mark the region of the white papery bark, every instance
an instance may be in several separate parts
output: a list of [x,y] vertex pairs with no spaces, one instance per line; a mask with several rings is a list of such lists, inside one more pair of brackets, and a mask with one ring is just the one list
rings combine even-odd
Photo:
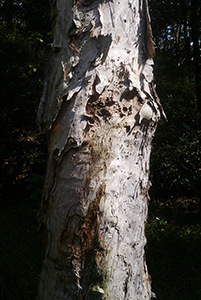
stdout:
[[38,300],[89,299],[101,299],[113,300],[134,299],[151,299],[151,289],[144,255],[145,237],[145,226],[147,215],[149,180],[149,163],[152,139],[158,122],[163,112],[153,86],[152,59],[153,49],[147,4],[146,0],[84,1],[54,0],[52,4],[53,50],[47,72],[43,95],[38,112],[38,121],[41,131],[48,131],[48,149],[49,153],[47,171],[42,204],[39,214],[39,219],[44,231],[44,259],[38,295]]

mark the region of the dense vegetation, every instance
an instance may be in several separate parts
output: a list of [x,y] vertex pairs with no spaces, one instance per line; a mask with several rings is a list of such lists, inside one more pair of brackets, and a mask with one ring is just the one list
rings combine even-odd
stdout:
[[1,191],[4,203],[10,200],[14,202],[21,198],[18,192],[21,194],[21,185],[25,183],[27,177],[35,173],[40,174],[44,174],[44,167],[41,160],[43,160],[45,165],[44,156],[45,150],[42,136],[40,136],[35,123],[36,117],[36,113],[43,85],[43,79],[44,67],[51,41],[51,31],[49,19],[49,6],[48,1],[14,1],[1,1],[0,12],[0,41],[1,45],[0,60],[1,67],[0,71],[1,85],[0,89],[1,97],[1,117],[0,121],[1,133],[1,148],[0,152],[1,170]]
[[[201,108],[200,102],[201,92],[197,93],[198,89],[201,85],[201,71],[200,48],[195,48],[199,45],[201,36],[201,6],[200,1],[158,1],[150,1],[150,7],[155,46],[156,46],[155,65],[155,73],[157,85],[157,90],[169,122],[158,128],[157,134],[153,144],[152,166],[151,170],[153,177],[153,192],[154,196],[159,197],[165,196],[165,198],[190,197],[201,198],[201,190],[200,186],[201,180],[201,147],[200,143],[201,133]],[[199,56],[195,58],[195,53],[199,52]],[[197,77],[200,77],[199,82],[195,82]],[[195,5],[198,5],[195,13]],[[195,41],[195,34],[198,41]]]
[[0,2],[0,83],[1,104],[0,119],[0,131],[1,137],[0,160],[1,165],[0,204],[1,245],[0,250],[0,299],[5,300],[10,299],[35,299],[40,262],[41,243],[37,235],[37,226],[36,213],[38,209],[44,178],[46,159],[46,145],[45,138],[39,134],[36,124],[36,113],[43,86],[43,77],[45,65],[51,44],[51,35],[49,3],[47,0],[42,1],[36,0],[6,0]]
[[[152,276],[154,290],[160,300],[201,299],[200,276],[201,262],[199,252],[201,244],[201,222],[200,218],[201,180],[201,113],[200,102],[201,70],[200,51],[201,29],[201,1],[149,0],[156,53],[155,58],[155,74],[158,93],[169,121],[159,126],[153,145],[151,164],[151,182],[152,180],[150,211],[147,227],[148,248],[147,253],[149,270]],[[0,255],[0,299],[34,299],[40,266],[40,255],[41,243],[37,233],[36,213],[39,205],[45,172],[46,156],[46,144],[45,137],[40,135],[35,122],[37,109],[42,91],[44,69],[51,46],[51,36],[49,2],[45,0],[3,0],[0,6],[0,59],[1,67],[0,72],[1,112],[0,125],[1,139],[0,160],[1,164],[0,205],[1,240]]]

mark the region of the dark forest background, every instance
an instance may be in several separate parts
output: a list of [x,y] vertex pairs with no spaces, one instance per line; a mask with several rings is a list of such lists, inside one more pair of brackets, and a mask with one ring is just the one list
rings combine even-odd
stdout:
[[[201,4],[199,0],[165,0],[149,0],[150,13],[156,52],[154,57],[155,65],[155,78],[158,94],[169,121],[159,126],[153,144],[151,163],[151,180],[149,216],[147,226],[147,261],[153,284],[153,289],[159,300],[181,300],[201,299],[201,257],[199,251],[201,244],[201,131]],[[36,215],[40,202],[46,166],[46,137],[40,134],[36,124],[36,114],[43,87],[44,70],[51,48],[52,37],[51,30],[49,0],[0,0],[0,133],[1,137],[0,158],[1,165],[0,200],[0,299],[30,300],[35,299],[41,260],[41,240],[37,233],[37,224]]]

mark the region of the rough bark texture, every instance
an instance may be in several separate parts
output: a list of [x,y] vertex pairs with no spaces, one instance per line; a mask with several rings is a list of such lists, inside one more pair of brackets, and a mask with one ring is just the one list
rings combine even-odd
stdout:
[[38,218],[44,231],[44,260],[38,294],[38,300],[86,299],[98,299],[117,300],[130,299],[151,299],[151,289],[145,260],[144,249],[146,242],[144,229],[147,217],[149,178],[149,163],[152,139],[158,122],[163,112],[153,86],[152,62],[153,49],[147,4],[146,0],[92,1],[73,1],[55,0],[52,4],[53,42],[53,51],[47,72],[45,86],[38,113],[38,123],[42,130],[48,132],[48,148],[49,154],[43,199]]

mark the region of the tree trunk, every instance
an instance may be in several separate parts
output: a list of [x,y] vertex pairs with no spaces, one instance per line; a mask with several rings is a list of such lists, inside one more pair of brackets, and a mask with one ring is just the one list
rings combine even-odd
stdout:
[[88,0],[78,1],[74,4],[70,1],[56,0],[52,2],[53,50],[48,67],[43,95],[38,112],[38,122],[41,130],[48,133],[48,163],[42,204],[39,214],[40,223],[44,233],[44,258],[37,300],[88,299],[105,299],[110,300],[121,299],[151,299],[151,288],[145,260],[144,247],[146,243],[145,230],[147,215],[149,180],[149,164],[152,139],[158,122],[163,112],[153,86],[152,62],[153,47],[148,9],[146,0],[92,1]]

